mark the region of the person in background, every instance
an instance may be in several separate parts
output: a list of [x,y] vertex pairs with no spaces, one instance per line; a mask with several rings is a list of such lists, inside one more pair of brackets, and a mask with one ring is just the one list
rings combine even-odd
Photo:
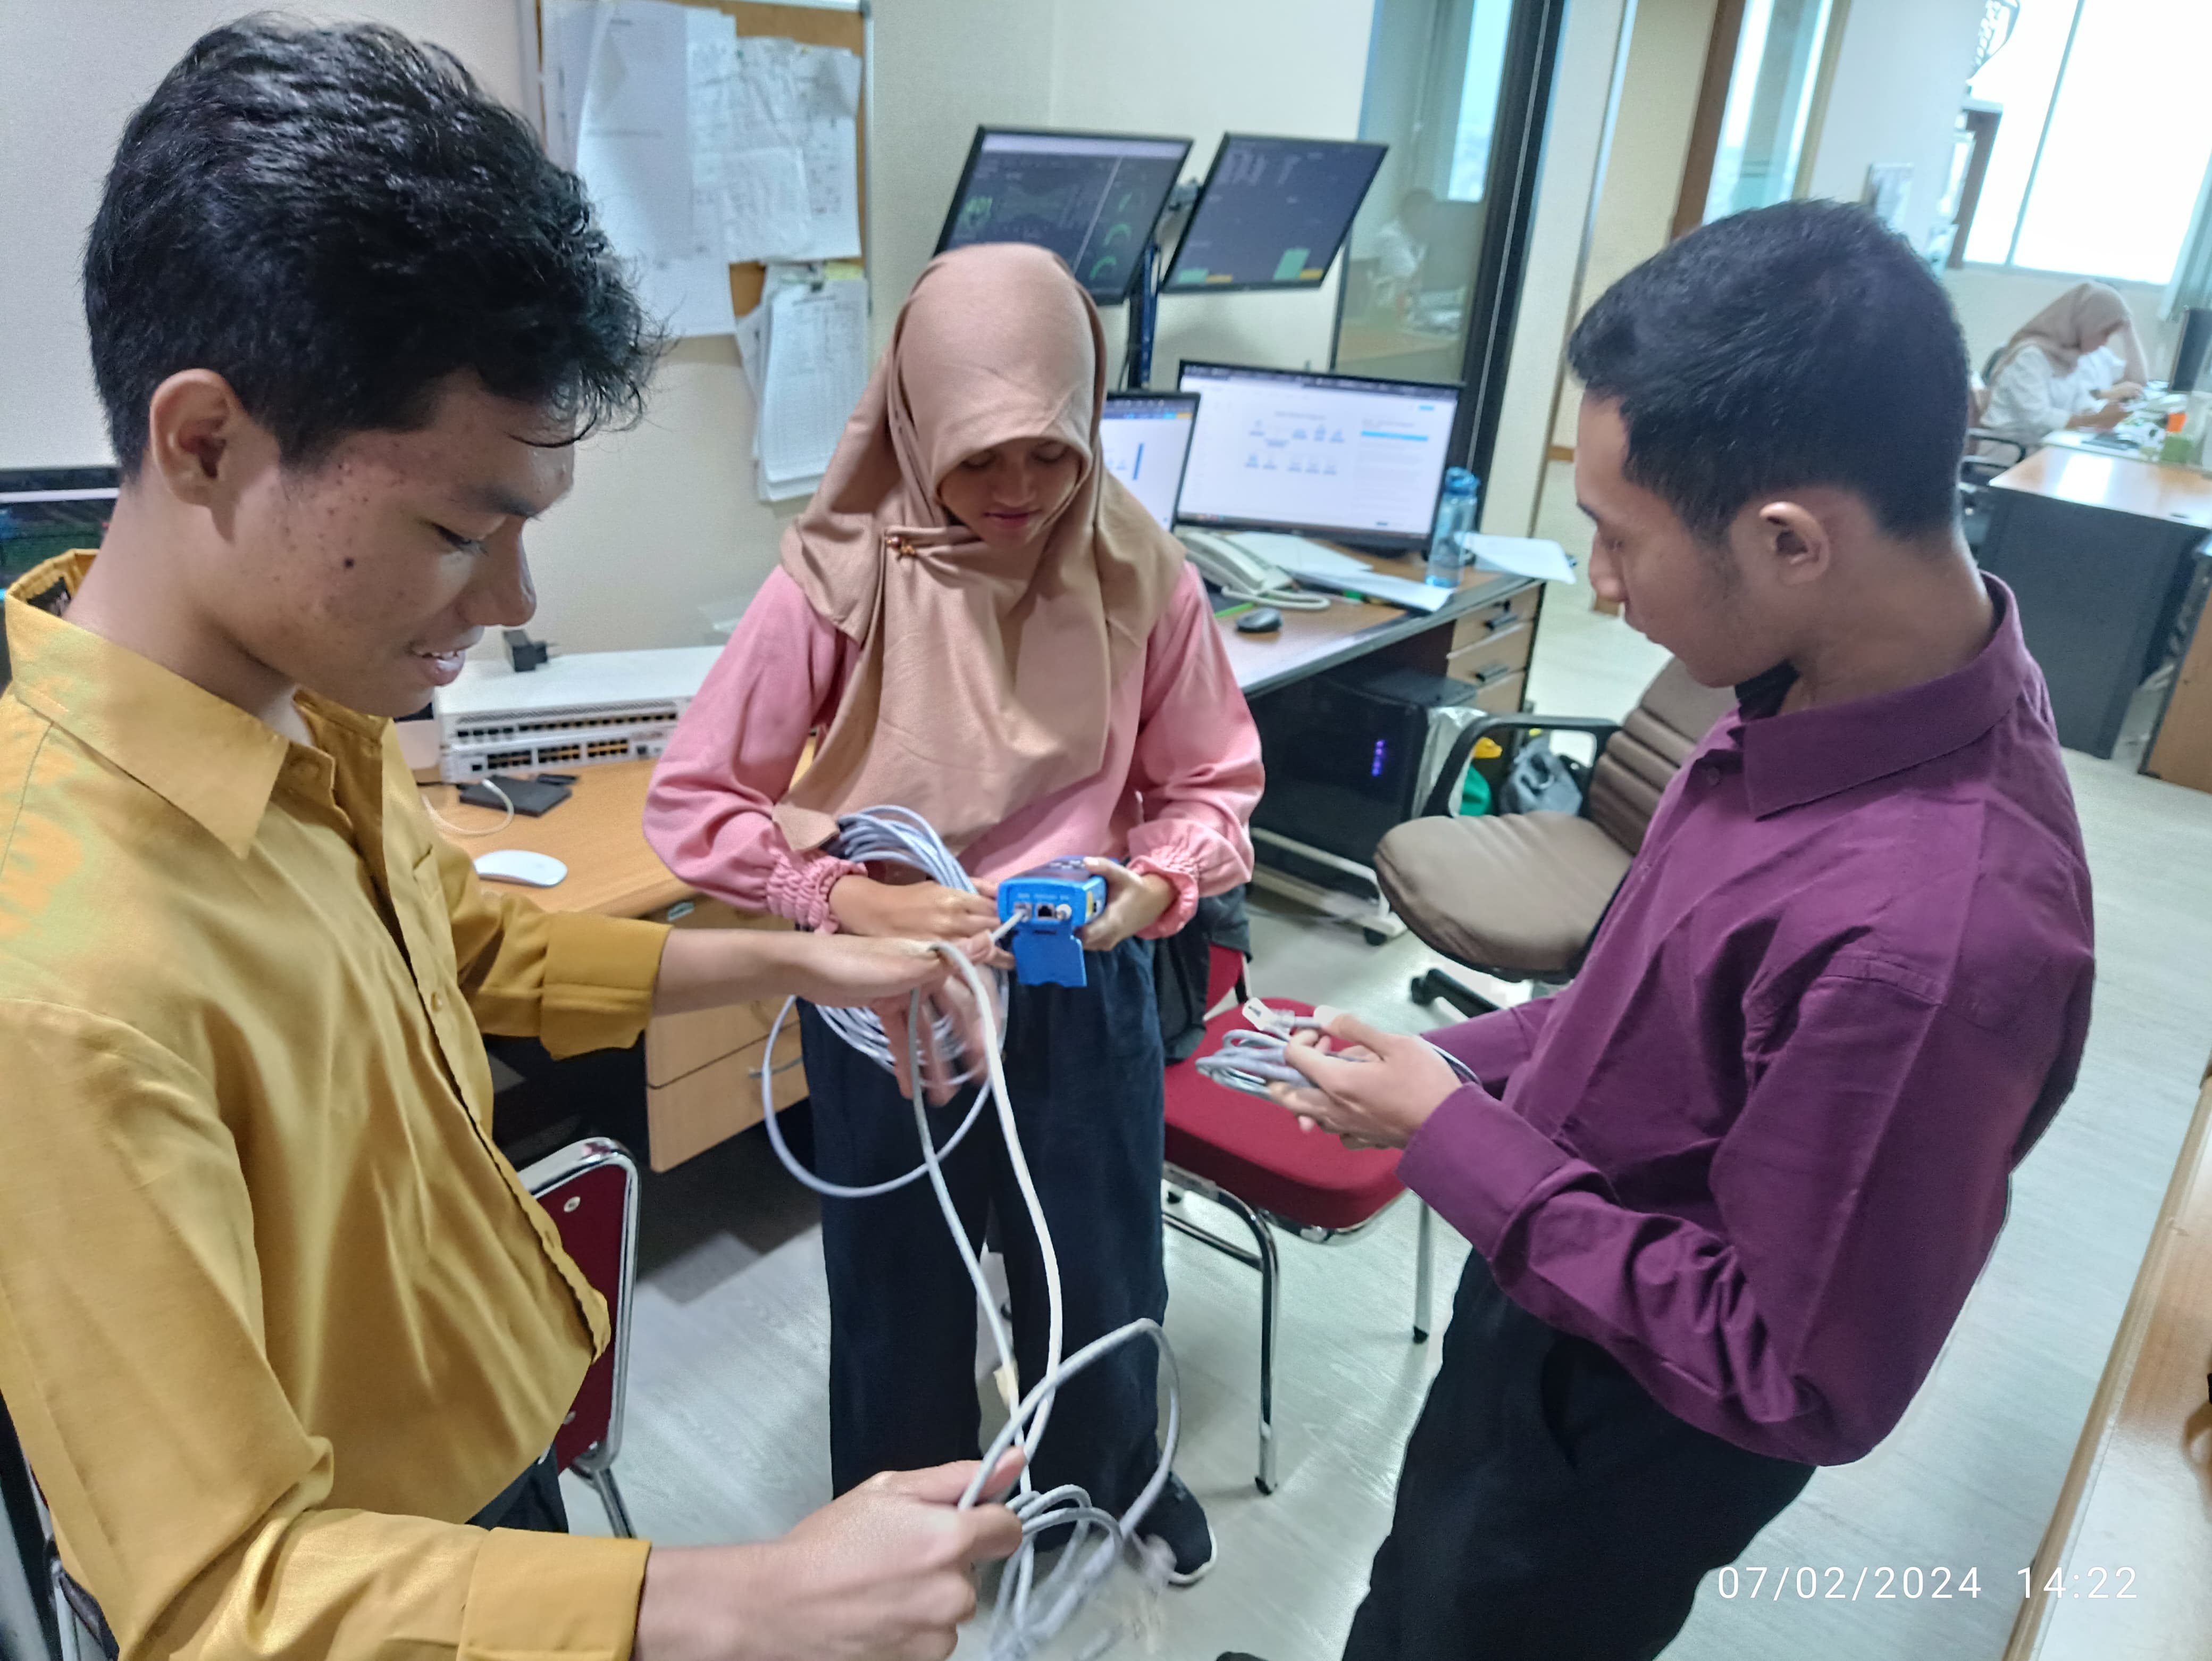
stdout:
[[2126,415],[2128,400],[2142,395],[2148,374],[2143,351],[2124,298],[2102,282],[2085,282],[2070,288],[2029,319],[2010,339],[1991,364],[1985,391],[1978,396],[1974,425],[2034,448],[2049,433],[2063,428],[2110,430]]
[[1595,524],[1590,581],[1705,686],[1735,686],[1739,700],[1674,775],[1575,980],[1562,991],[1416,1039],[1339,1017],[1328,1041],[1290,1051],[1311,1087],[1274,1087],[1283,1104],[1340,1135],[1405,1149],[1398,1175],[1473,1244],[1437,1374],[1406,1451],[1392,1524],[1345,1649],[1351,1661],[1649,1661],[1673,1641],[1707,1572],[1735,1560],[1821,1466],[1858,1460],[1891,1433],[1929,1372],[2005,1220],[2009,1175],[2071,1091],[2088,1024],[2094,971],[2091,882],[2046,693],[2008,590],[1976,569],[1959,529],[1954,473],[1967,423],[1966,356],[1947,296],[1913,250],[1862,207],[1799,200],[1692,231],[1613,285],[1576,328],[1569,359],[1584,386],[1574,467],[1579,502]]
[[1373,303],[1403,316],[1418,293],[1419,277],[1425,259],[1436,198],[1428,189],[1417,187],[1404,193],[1396,217],[1376,233],[1372,250],[1375,265],[1372,291]]
[[0,1396],[51,1512],[71,1602],[111,1656],[535,1658],[537,1661],[939,1661],[974,1604],[971,1562],[1014,1548],[1020,1524],[1003,1506],[955,1509],[973,1467],[887,1477],[763,1544],[672,1548],[568,1535],[550,1446],[608,1329],[607,1311],[492,1140],[493,1091],[482,1033],[537,1036],[556,1055],[634,1043],[651,1015],[793,992],[838,1003],[896,998],[941,973],[922,946],[553,915],[481,886],[467,856],[434,835],[387,717],[420,709],[487,626],[521,624],[535,609],[524,527],[567,491],[579,435],[640,411],[658,344],[574,178],[448,55],[374,26],[317,30],[256,19],[204,34],[127,123],[86,246],[82,278],[94,374],[124,484],[100,553],[64,555],[21,579],[4,605],[14,679],[0,699],[0,1046],[9,1084],[0,1128]]
[[[1101,462],[1098,433],[1109,367],[1097,309],[1056,256],[1030,246],[987,243],[940,255],[922,271],[820,487],[667,747],[647,800],[646,835],[673,871],[707,892],[824,931],[957,938],[994,927],[994,882],[1055,858],[1084,855],[1109,886],[1105,911],[1085,929],[1086,986],[1013,985],[1003,1050],[1013,1113],[1060,1252],[1067,1351],[1166,1306],[1161,1197],[1165,1083],[1152,946],[1252,872],[1248,820],[1261,788],[1259,742],[1199,580],[1176,542]],[[831,1317],[830,1396],[833,1483],[842,1493],[882,1469],[973,1453],[978,1439],[975,1295],[930,1188],[916,1183],[883,1196],[824,1201],[823,1237]],[[1032,1462],[1040,1488],[1073,1482],[1121,1515],[1158,1466],[1156,1351],[1130,1343],[1066,1383]],[[916,1164],[917,1123],[891,1076],[801,1010],[817,1168],[842,1185],[884,1182]],[[1023,1388],[1042,1376],[1048,1321],[1043,1270],[995,1122],[987,1116],[945,1166],[954,1200],[980,1242],[988,1211],[999,1213]],[[974,895],[854,862],[833,851],[837,815],[885,804],[919,812],[977,881]],[[1172,1479],[1140,1524],[1170,1549],[1176,1583],[1197,1579],[1213,1562],[1214,1541],[1198,1500]],[[965,1111],[965,1092],[934,1116],[941,1143]]]

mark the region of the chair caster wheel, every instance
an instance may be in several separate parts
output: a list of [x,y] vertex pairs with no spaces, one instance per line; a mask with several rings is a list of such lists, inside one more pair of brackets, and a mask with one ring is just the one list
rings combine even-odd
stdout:
[[1263,1497],[1272,1496],[1274,1489],[1265,1479],[1255,1478],[1255,1485],[1257,1491]]
[[1372,928],[1363,928],[1362,931],[1364,940],[1371,946],[1381,946],[1388,943],[1389,936],[1382,931]]
[[1436,995],[1426,974],[1413,977],[1409,987],[1409,996],[1413,1002],[1423,1007],[1431,1007],[1436,1001]]

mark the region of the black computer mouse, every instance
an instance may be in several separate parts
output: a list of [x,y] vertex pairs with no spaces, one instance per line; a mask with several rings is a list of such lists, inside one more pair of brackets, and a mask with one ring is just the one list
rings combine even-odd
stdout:
[[1282,614],[1277,610],[1267,607],[1257,607],[1239,618],[1235,625],[1238,632],[1249,635],[1269,634],[1278,631],[1282,626]]

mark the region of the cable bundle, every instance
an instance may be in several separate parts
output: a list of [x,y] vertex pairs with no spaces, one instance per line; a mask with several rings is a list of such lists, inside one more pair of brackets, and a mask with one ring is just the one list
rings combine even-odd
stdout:
[[[833,850],[838,857],[857,862],[896,864],[913,869],[944,887],[970,894],[977,892],[970,877],[923,817],[903,806],[884,806],[841,817]],[[821,1007],[818,1013],[845,1043],[890,1072],[895,1065],[880,1019],[868,1009]],[[959,1050],[959,1034],[949,1017],[939,1017],[933,1031],[939,1054],[950,1056]],[[998,1010],[1005,1008],[1006,977],[1003,971],[994,971]],[[972,1066],[953,1082],[973,1082],[977,1074]]]
[[[1023,1523],[1024,1542],[1001,1575],[990,1642],[991,1661],[1027,1661],[1068,1625],[1126,1551],[1158,1585],[1165,1569],[1138,1544],[1136,1530],[1167,1483],[1180,1430],[1179,1374],[1161,1326],[1148,1318],[1130,1322],[1064,1358],[1064,1301],[1059,1262],[1011,1108],[1001,1057],[1004,976],[990,985],[959,948],[940,942],[932,946],[963,978],[978,1007],[984,1076],[973,1108],[943,1146],[935,1145],[926,1111],[921,993],[910,996],[908,1062],[922,1162],[896,1179],[863,1187],[832,1184],[801,1165],[782,1139],[768,1068],[762,1068],[763,1106],[771,1143],[787,1170],[805,1185],[830,1198],[858,1199],[887,1193],[927,1176],[968,1274],[991,1335],[1004,1380],[1017,1377],[1012,1340],[943,1176],[943,1162],[973,1128],[987,1104],[995,1104],[1007,1157],[1038,1242],[1048,1293],[1048,1324],[1046,1372],[1020,1396],[959,1503],[963,1510],[975,1506],[996,1463],[1011,1447],[1028,1454],[1045,1433],[1060,1384],[1113,1350],[1141,1338],[1155,1345],[1166,1366],[1168,1409],[1160,1462],[1127,1512],[1117,1519],[1075,1484],[1037,1491],[1026,1463],[1009,1506]],[[926,821],[902,807],[882,807],[842,818],[838,848],[847,859],[905,863],[948,887],[974,892],[973,884]],[[844,1042],[890,1069],[893,1062],[880,1020],[870,1012],[822,1007],[819,1013]],[[1065,1526],[1074,1531],[1057,1565],[1039,1582],[1036,1566],[1038,1536]],[[941,1053],[951,1053],[958,1038],[948,1017],[934,1027]],[[765,1048],[769,1055],[798,1000],[790,999],[778,1013]],[[1086,1661],[1110,1644],[1110,1635],[1086,1652]]]

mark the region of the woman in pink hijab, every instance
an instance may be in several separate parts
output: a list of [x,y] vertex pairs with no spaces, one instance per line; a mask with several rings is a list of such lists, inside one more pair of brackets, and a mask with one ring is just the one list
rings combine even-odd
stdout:
[[[1164,1133],[1164,1060],[1152,974],[1152,941],[1182,928],[1200,901],[1249,878],[1249,819],[1262,784],[1258,739],[1198,580],[1173,540],[1099,461],[1107,354],[1096,307],[1056,256],[1027,246],[981,245],[941,255],[921,273],[827,473],[655,772],[646,835],[675,873],[708,893],[817,929],[960,940],[995,925],[994,881],[1061,855],[1099,856],[1109,904],[1085,932],[1087,987],[1014,987],[1005,1067],[1026,1153],[1061,1250],[1069,1349],[1166,1305],[1159,1195]],[[928,1467],[978,1453],[973,1294],[929,1189],[915,1183],[884,1197],[823,1203],[823,1243],[830,1296],[832,1475],[841,1494],[878,1471]],[[1074,1482],[1119,1514],[1157,1463],[1155,1355],[1130,1345],[1064,1386],[1034,1467],[1039,1488]],[[801,1007],[817,1169],[843,1184],[877,1182],[913,1167],[916,1129],[896,1083]],[[1042,1374],[1046,1329],[1042,1269],[988,1117],[946,1167],[953,1194],[979,1240],[988,1211],[1001,1215],[1020,1370]],[[839,813],[891,803],[919,811],[974,876],[984,897],[894,879],[826,852]],[[1145,1527],[1170,1545],[1180,1581],[1204,1573],[1214,1548],[1202,1511],[1178,1481],[1153,1505]],[[818,731],[818,754],[794,783],[804,745]]]

